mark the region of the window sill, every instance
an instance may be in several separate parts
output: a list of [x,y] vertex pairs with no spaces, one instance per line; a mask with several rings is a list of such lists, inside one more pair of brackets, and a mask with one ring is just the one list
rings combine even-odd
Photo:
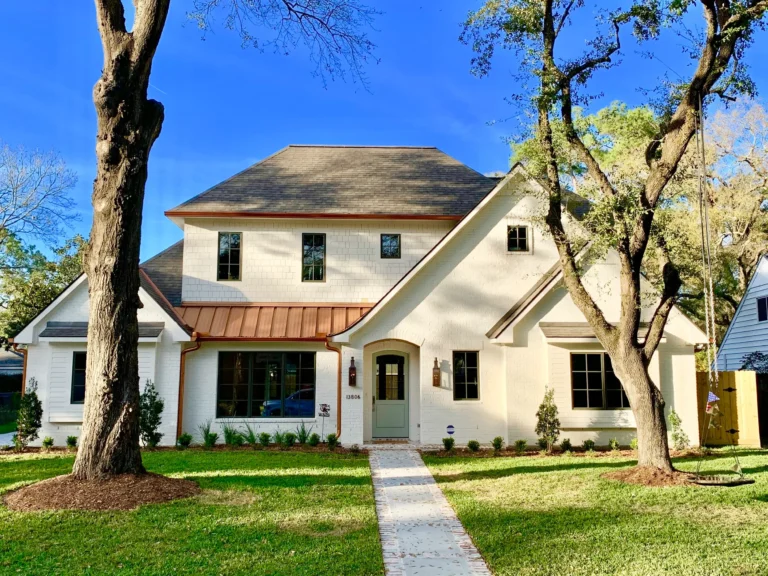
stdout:
[[250,424],[265,423],[299,423],[303,422],[308,423],[314,423],[319,418],[314,416],[310,417],[292,417],[274,417],[270,418],[250,417],[224,417],[216,418],[213,422],[220,423],[246,423]]

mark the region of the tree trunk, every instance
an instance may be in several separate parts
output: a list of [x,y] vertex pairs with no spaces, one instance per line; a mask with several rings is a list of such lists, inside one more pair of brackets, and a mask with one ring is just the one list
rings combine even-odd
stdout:
[[[104,70],[93,91],[98,121],[97,144],[97,171],[92,198],[94,209],[93,222],[86,262],[90,299],[85,400],[82,435],[73,473],[76,478],[87,480],[100,479],[119,474],[144,472],[139,445],[139,421],[138,330],[137,309],[142,306],[138,298],[139,278],[138,271],[143,203],[149,152],[160,131],[163,119],[163,105],[146,98],[151,62],[137,52],[141,38],[121,30],[122,7],[109,2],[103,9],[97,0],[105,58]],[[135,30],[146,24],[136,21]],[[165,17],[163,13],[156,39]]]

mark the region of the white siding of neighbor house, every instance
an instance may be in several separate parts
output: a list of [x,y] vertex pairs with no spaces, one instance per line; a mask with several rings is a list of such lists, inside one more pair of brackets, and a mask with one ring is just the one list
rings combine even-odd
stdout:
[[740,370],[744,363],[744,356],[753,352],[760,352],[768,354],[768,321],[758,323],[757,306],[757,299],[761,297],[768,297],[768,256],[764,256],[758,266],[721,345],[718,356],[718,369],[726,371]]
[[[317,302],[375,302],[415,265],[455,224],[449,221],[299,220],[285,219],[195,219],[184,224],[183,301]],[[302,233],[326,233],[326,279],[322,282],[301,282]],[[217,281],[218,231],[242,232],[241,281]],[[401,234],[401,259],[381,259],[380,254],[380,237],[382,233]]]

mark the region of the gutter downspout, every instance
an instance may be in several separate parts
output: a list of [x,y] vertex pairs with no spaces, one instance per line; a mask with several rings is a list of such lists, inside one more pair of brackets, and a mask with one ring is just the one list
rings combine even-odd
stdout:
[[186,355],[191,352],[198,350],[202,346],[202,341],[198,340],[198,332],[193,332],[192,336],[193,346],[183,349],[180,354],[180,367],[179,384],[178,405],[177,416],[176,439],[178,439],[182,432],[183,414],[185,379]]
[[27,367],[28,349],[19,349],[17,343],[11,341],[13,350],[23,356],[22,386],[21,393],[22,397],[25,393],[26,389],[26,379]]
[[337,371],[337,418],[336,435],[338,440],[341,436],[342,426],[342,416],[341,412],[342,400],[342,356],[340,348],[335,348],[330,345],[330,340],[326,337],[325,345],[326,349],[336,352],[338,354]]

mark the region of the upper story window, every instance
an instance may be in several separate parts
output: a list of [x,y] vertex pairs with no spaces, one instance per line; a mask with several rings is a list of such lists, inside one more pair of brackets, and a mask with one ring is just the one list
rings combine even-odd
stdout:
[[530,250],[529,228],[525,226],[511,226],[507,226],[507,252],[529,252]]
[[305,233],[302,236],[302,281],[306,282],[321,281],[325,281],[325,258],[326,252],[325,248],[326,242],[326,234]]
[[761,297],[757,299],[757,305],[758,321],[763,322],[768,321],[768,297]]
[[628,399],[619,380],[614,373],[609,355],[605,353],[571,353],[571,373],[573,408],[602,409],[619,409],[630,408]]
[[401,258],[401,234],[381,234],[381,249],[380,254],[382,259],[397,259]]
[[219,252],[217,280],[240,280],[241,268],[241,233],[237,232],[219,232]]
[[453,351],[453,358],[454,386],[454,400],[474,400],[479,399],[479,352],[475,351]]
[[86,363],[87,357],[86,352],[73,352],[73,363],[71,387],[71,397],[70,402],[73,404],[80,404],[84,402],[85,395],[86,375]]

